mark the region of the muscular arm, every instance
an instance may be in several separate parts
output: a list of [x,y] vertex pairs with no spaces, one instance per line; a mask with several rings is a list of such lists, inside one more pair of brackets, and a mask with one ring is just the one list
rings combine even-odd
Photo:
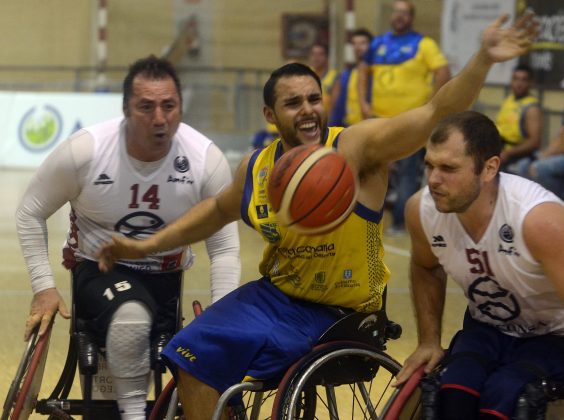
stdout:
[[554,244],[564,244],[564,205],[556,203],[543,203],[533,208],[526,217],[523,226],[523,234],[526,245],[532,255],[542,266],[549,281],[551,281],[562,300],[564,308],[564,262],[561,247]]
[[412,248],[410,266],[410,275],[412,298],[416,318],[418,334],[418,346],[414,353],[409,356],[397,377],[396,386],[407,380],[410,376],[419,366],[426,364],[425,372],[429,373],[438,363],[444,354],[441,345],[441,326],[445,299],[446,281],[446,275],[432,251],[423,230],[420,219],[419,207],[421,198],[421,191],[408,200],[406,207],[406,225],[410,233]]
[[510,159],[518,158],[529,155],[539,149],[542,140],[543,126],[543,114],[541,108],[538,106],[528,108],[525,114],[525,130],[527,134],[527,139],[522,143],[517,145],[502,153],[501,158],[502,162],[505,162]]
[[407,156],[423,146],[433,128],[439,120],[447,115],[468,109],[477,96],[488,72],[493,63],[504,61],[523,54],[528,50],[536,33],[536,26],[531,23],[532,17],[527,15],[520,19],[510,28],[501,28],[507,17],[505,16],[497,20],[484,31],[480,49],[460,73],[441,87],[428,103],[422,106],[387,119],[372,119],[363,121],[348,128],[342,132],[339,149],[359,172],[368,171],[387,163]]
[[[222,228],[205,241],[208,254],[210,259],[211,285],[212,302],[216,301],[239,286],[241,269],[239,237],[237,223],[233,221]],[[217,195],[224,187],[232,182],[231,170],[227,161],[217,146],[213,145],[209,148],[206,160],[206,182],[203,188],[203,196],[207,198]]]

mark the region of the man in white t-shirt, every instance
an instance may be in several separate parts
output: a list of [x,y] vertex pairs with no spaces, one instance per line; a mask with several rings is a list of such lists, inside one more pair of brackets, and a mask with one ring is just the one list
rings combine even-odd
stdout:
[[[34,295],[25,332],[26,341],[38,323],[42,334],[57,311],[66,319],[71,315],[57,290],[48,258],[46,220],[66,203],[70,203],[70,226],[63,252],[63,264],[72,271],[75,287],[76,316],[86,321],[86,328],[100,344],[105,346],[109,369],[113,377],[121,416],[125,419],[144,419],[150,364],[150,340],[159,334],[174,333],[178,282],[182,272],[192,264],[193,256],[190,247],[184,246],[136,260],[121,260],[113,273],[102,273],[98,270],[97,255],[100,246],[117,234],[132,238],[145,238],[163,228],[203,200],[219,193],[232,179],[229,164],[214,142],[182,122],[182,103],[180,83],[174,68],[167,61],[151,56],[133,63],[123,83],[123,117],[82,129],[73,135],[48,156],[31,182],[17,210],[17,228]],[[211,263],[211,301],[216,301],[239,285],[240,275],[239,238],[236,224],[230,223],[205,241]]]
[[430,372],[444,355],[441,345],[441,320],[443,313],[447,274],[460,285],[469,301],[463,327],[451,344],[450,355],[440,376],[439,415],[440,419],[512,418],[518,398],[526,384],[541,379],[564,380],[564,264],[560,244],[564,243],[564,203],[552,193],[535,183],[517,176],[499,172],[502,142],[494,123],[482,114],[469,111],[450,116],[441,121],[430,136],[425,159],[429,185],[408,200],[406,219],[412,242],[411,269],[411,282],[418,326],[419,344],[398,375],[398,384],[403,383],[418,366],[425,365],[425,371]]

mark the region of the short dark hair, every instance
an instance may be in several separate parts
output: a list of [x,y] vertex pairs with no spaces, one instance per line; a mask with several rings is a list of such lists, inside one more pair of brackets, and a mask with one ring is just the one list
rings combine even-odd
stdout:
[[182,94],[180,81],[176,71],[173,66],[168,60],[156,57],[154,54],[136,61],[129,67],[129,70],[123,82],[123,107],[126,108],[129,100],[133,93],[133,81],[136,76],[141,75],[146,78],[154,80],[161,80],[169,77],[173,80],[181,102],[182,102]]
[[276,100],[275,88],[279,79],[284,77],[301,76],[311,76],[315,81],[321,90],[321,82],[319,76],[309,67],[300,63],[288,63],[273,71],[264,86],[263,91],[263,99],[266,106],[273,108]]
[[429,140],[430,144],[441,144],[445,142],[454,129],[461,132],[464,138],[466,153],[473,158],[475,175],[481,173],[487,160],[494,156],[499,156],[502,150],[503,143],[496,126],[493,121],[483,114],[473,111],[465,111],[448,116],[440,121],[435,128],[432,133]]
[[351,37],[359,36],[363,36],[369,39],[370,41],[373,37],[373,35],[368,29],[364,28],[358,28],[351,33]]
[[534,72],[532,68],[527,64],[519,64],[513,69],[513,73],[519,71],[527,73],[529,79],[532,80],[534,79]]

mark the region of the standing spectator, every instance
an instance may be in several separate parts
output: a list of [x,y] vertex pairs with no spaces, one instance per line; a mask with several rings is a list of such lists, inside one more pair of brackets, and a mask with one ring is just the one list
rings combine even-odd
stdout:
[[564,202],[539,185],[515,175],[499,172],[502,143],[496,126],[489,118],[476,112],[469,111],[449,116],[441,121],[430,136],[425,161],[428,172],[428,186],[413,196],[406,205],[406,220],[412,243],[411,262],[411,287],[417,320],[418,346],[398,375],[398,384],[404,382],[417,367],[424,365],[428,374],[445,355],[441,345],[441,320],[443,316],[447,275],[459,285],[469,301],[462,328],[454,338],[446,364],[440,373],[439,418],[443,420],[498,419],[512,419],[519,398],[528,383],[544,380],[564,381],[564,261],[560,246],[564,241]]
[[519,65],[513,70],[511,82],[511,93],[504,101],[496,117],[496,124],[504,143],[504,147],[501,157],[502,171],[516,173],[520,160],[525,159],[530,161],[542,143],[543,125],[543,113],[537,98],[529,93],[533,84],[534,78],[532,69],[526,65]]
[[526,159],[522,159],[522,163],[518,167],[518,174],[535,181],[556,194],[564,201],[564,115],[563,113],[562,124],[558,133],[550,142],[547,147],[539,152],[535,160],[530,161]]
[[362,28],[354,31],[351,37],[351,42],[355,58],[355,63],[350,67],[343,71],[336,80],[332,92],[332,100],[333,102],[329,124],[331,126],[342,126],[347,127],[360,121],[363,119],[358,96],[358,65],[362,60],[370,45],[372,38],[372,34],[366,29]]
[[[363,117],[390,117],[422,105],[451,77],[447,61],[434,40],[412,30],[415,16],[415,8],[412,2],[405,0],[394,0],[390,22],[392,30],[375,38],[372,42],[363,62],[359,64],[359,95]],[[419,188],[423,170],[422,164],[424,152],[421,150],[395,164],[395,179],[392,184],[397,195],[392,212],[393,224],[387,233],[398,233],[404,231],[404,209],[406,200]],[[369,80],[373,88],[368,93]]]
[[[64,266],[71,270],[76,292],[74,297],[77,317],[85,320],[85,328],[101,346],[105,346],[109,370],[113,377],[119,410],[123,419],[144,420],[150,365],[150,339],[161,334],[173,334],[176,329],[177,282],[182,272],[193,263],[193,255],[189,246],[180,246],[136,260],[119,260],[113,273],[100,273],[96,260],[99,247],[116,235],[132,238],[146,238],[168,225],[199,202],[220,192],[232,179],[229,164],[219,148],[203,135],[181,121],[182,109],[180,82],[174,69],[167,61],[151,56],[133,63],[123,83],[123,116],[78,131],[46,158],[25,192],[16,214],[17,229],[34,293],[25,332],[26,341],[36,325],[40,324],[40,334],[44,333],[52,317],[58,312],[67,319],[70,315],[56,287],[48,256],[47,219],[66,203],[70,203],[70,225],[63,251]],[[212,301],[216,301],[239,285],[240,273],[239,244],[236,224],[230,223],[206,240],[211,266]]]
[[319,43],[317,43],[311,46],[308,59],[309,65],[313,71],[317,74],[321,81],[323,97],[323,104],[327,112],[330,112],[332,101],[333,88],[337,77],[337,70],[329,68],[329,49],[327,45]]

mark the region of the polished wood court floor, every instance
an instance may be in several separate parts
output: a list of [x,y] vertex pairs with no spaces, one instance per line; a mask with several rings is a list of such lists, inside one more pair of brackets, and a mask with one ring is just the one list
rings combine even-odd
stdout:
[[[28,277],[17,239],[14,214],[17,205],[33,173],[25,170],[0,170],[3,198],[0,205],[0,383],[0,398],[3,402],[25,347],[23,339],[24,324],[32,296]],[[405,235],[385,238],[386,252],[386,261],[392,273],[389,289],[387,308],[389,318],[401,324],[403,328],[402,338],[388,343],[388,353],[402,363],[415,347],[416,339],[407,275],[409,256],[409,238]],[[197,255],[196,263],[185,276],[183,302],[187,322],[192,318],[191,303],[196,298],[205,306],[210,303],[208,258],[203,244],[196,244],[194,248]],[[46,369],[39,398],[45,398],[53,389],[59,376],[66,357],[69,333],[69,321],[58,317],[53,330]],[[68,225],[68,207],[64,207],[48,220],[50,259],[56,275],[57,287],[69,304],[69,275],[61,265],[61,248]],[[258,263],[261,256],[262,242],[258,235],[241,222],[240,227],[242,263],[243,270],[242,283],[258,277]],[[445,347],[456,329],[460,326],[465,304],[464,297],[455,284],[449,283],[443,328]],[[38,414],[30,418],[42,418]]]

